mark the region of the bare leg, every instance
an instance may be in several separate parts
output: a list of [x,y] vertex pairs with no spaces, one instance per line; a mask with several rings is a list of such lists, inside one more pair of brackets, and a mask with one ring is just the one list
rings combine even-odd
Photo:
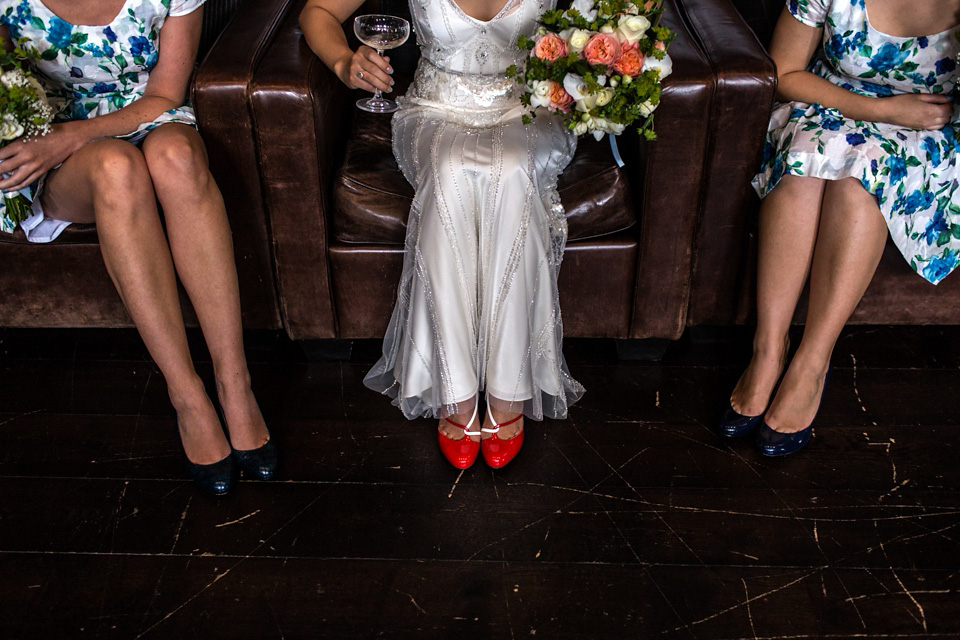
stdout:
[[205,147],[197,131],[185,125],[169,124],[160,127],[148,135],[143,145],[143,154],[167,223],[167,233],[177,273],[194,306],[212,357],[219,395],[234,448],[242,450],[254,449],[266,443],[269,437],[265,423],[251,389],[243,344],[238,282],[231,235],[222,196],[208,169]]
[[105,265],[122,299],[133,319],[151,355],[164,375],[171,400],[178,415],[184,447],[190,460],[202,465],[222,460],[230,451],[214,409],[193,366],[187,344],[170,253],[162,228],[146,163],[140,151],[128,142],[110,139],[90,142],[49,175],[42,201],[45,211],[59,220],[96,223]]
[[749,416],[759,415],[764,412],[785,363],[788,345],[788,331],[801,293],[808,276],[815,245],[825,184],[825,180],[787,175],[775,189],[764,199],[759,218],[759,239],[757,303],[758,313],[753,356],[731,395],[731,405],[739,413]]
[[882,255],[887,236],[887,228],[874,196],[870,195],[856,179],[848,178],[828,183],[825,190],[821,220],[811,274],[809,307],[803,338],[766,416],[766,424],[778,431],[789,433],[804,429],[812,422],[818,409],[831,354],[841,331],[858,304],[871,280]]

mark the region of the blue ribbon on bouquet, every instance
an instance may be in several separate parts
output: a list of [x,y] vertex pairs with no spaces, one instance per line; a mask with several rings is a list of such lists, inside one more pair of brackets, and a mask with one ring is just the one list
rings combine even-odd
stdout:
[[625,164],[619,152],[616,140],[617,135],[610,134],[608,133],[610,144],[613,155],[618,167],[622,168]]

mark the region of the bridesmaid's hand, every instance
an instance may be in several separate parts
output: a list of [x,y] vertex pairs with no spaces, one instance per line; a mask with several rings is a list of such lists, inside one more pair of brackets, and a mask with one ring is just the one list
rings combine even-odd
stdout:
[[946,126],[953,116],[954,106],[949,96],[932,94],[904,94],[879,99],[884,111],[880,121],[910,129],[921,130],[938,130]]
[[76,135],[74,130],[63,124],[54,124],[50,133],[44,136],[29,139],[21,138],[0,149],[0,174],[8,174],[5,179],[0,180],[0,191],[15,191],[25,188],[37,180],[44,174],[64,161],[86,142]]
[[388,92],[392,90],[394,82],[390,75],[394,71],[389,63],[389,57],[380,57],[375,50],[362,44],[357,51],[348,59],[344,60],[338,67],[338,75],[342,82],[352,89],[362,89],[372,93],[378,90]]

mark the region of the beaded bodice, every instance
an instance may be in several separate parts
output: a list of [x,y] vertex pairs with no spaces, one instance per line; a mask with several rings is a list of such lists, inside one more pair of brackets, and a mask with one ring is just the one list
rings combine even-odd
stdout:
[[501,75],[512,64],[519,62],[526,53],[518,50],[517,41],[520,35],[532,36],[536,29],[536,20],[543,11],[554,6],[557,0],[508,0],[502,10],[490,21],[480,21],[469,16],[452,0],[410,0],[410,9],[422,57],[440,69],[457,73],[488,75]]

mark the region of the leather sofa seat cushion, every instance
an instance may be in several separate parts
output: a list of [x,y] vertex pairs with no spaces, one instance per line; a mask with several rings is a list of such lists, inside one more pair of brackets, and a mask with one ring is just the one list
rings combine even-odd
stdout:
[[[400,245],[404,243],[406,221],[414,193],[413,189],[402,175],[392,153],[390,117],[358,111],[354,114],[352,131],[348,141],[343,164],[334,181],[332,232],[334,240],[345,243]],[[632,227],[636,221],[626,174],[616,165],[607,141],[598,143],[593,138],[580,140],[577,154],[560,178],[558,189],[567,213],[570,240],[580,240],[613,234]]]

